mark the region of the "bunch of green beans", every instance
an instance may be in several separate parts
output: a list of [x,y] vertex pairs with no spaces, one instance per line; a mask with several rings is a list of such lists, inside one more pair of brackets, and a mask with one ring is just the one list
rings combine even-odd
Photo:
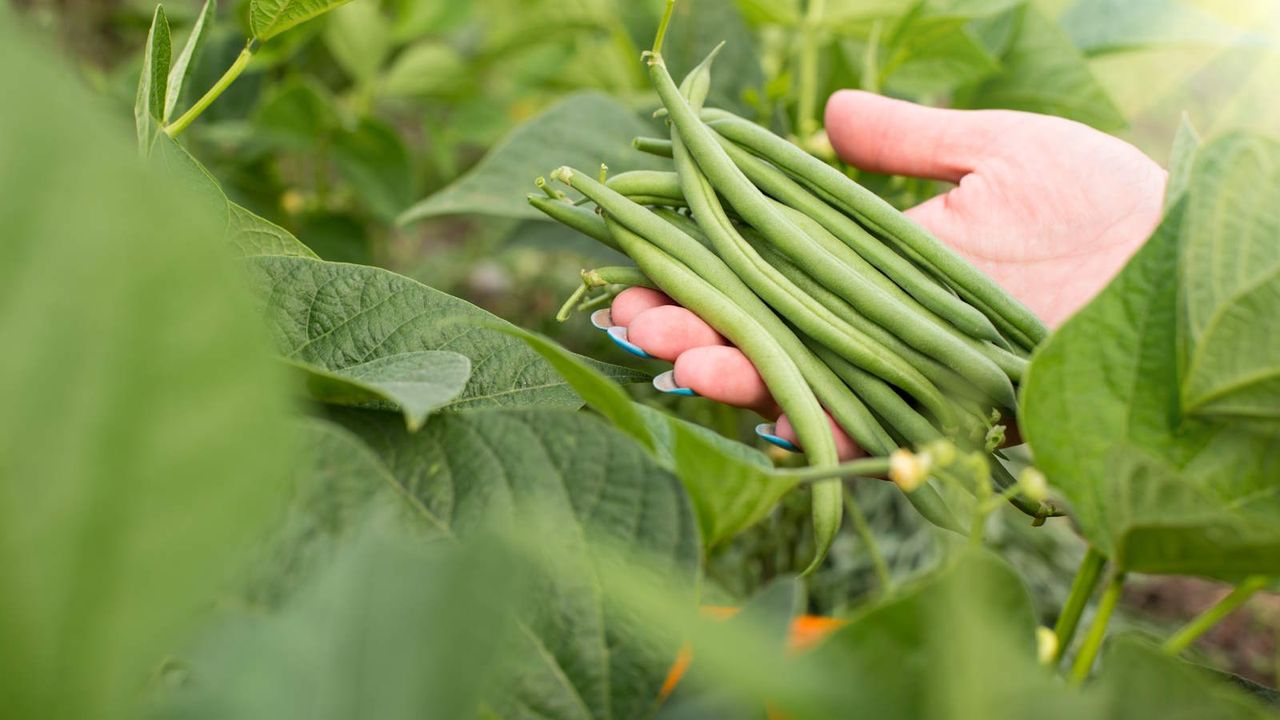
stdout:
[[[821,467],[839,464],[827,413],[868,453],[884,457],[902,446],[920,447],[947,437],[962,445],[982,444],[994,415],[1008,422],[1016,409],[1016,391],[1031,351],[1048,333],[1032,313],[918,225],[836,169],[766,129],[721,110],[703,107],[717,48],[677,86],[661,56],[661,41],[671,15],[668,11],[653,51],[645,54],[649,74],[671,128],[670,138],[636,138],[635,148],[672,159],[672,170],[624,172],[607,179],[562,166],[550,175],[585,197],[577,204],[539,178],[540,193],[529,201],[549,216],[631,257],[637,268],[584,275],[584,288],[610,281],[658,288],[700,316],[749,358],[793,426],[810,465]],[[831,544],[841,521],[843,491],[837,480],[813,486],[817,565]],[[960,530],[934,488],[926,484],[908,496],[929,519],[950,529]],[[1042,518],[1052,510],[1014,497],[1022,510]],[[997,485],[1007,485],[1008,473],[993,460]]]

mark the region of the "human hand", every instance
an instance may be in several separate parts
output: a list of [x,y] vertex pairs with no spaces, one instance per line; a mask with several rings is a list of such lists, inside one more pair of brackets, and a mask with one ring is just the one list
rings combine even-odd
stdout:
[[[1102,289],[1150,234],[1159,221],[1167,175],[1156,163],[1129,144],[1081,124],[1055,117],[1003,110],[962,111],[930,108],[858,91],[841,91],[830,98],[826,110],[826,130],[837,153],[850,164],[868,171],[912,176],[957,183],[955,188],[907,211],[907,215],[929,230],[1053,326],[1058,325]],[[701,319],[657,291],[634,287],[618,295],[611,308],[612,325],[626,329],[626,341],[651,356],[674,362],[670,383],[718,401],[755,410],[766,417],[777,417],[779,409],[750,362]],[[839,451],[844,459],[858,455],[857,446],[836,427]],[[778,419],[776,435],[794,443],[794,435],[785,417]]]

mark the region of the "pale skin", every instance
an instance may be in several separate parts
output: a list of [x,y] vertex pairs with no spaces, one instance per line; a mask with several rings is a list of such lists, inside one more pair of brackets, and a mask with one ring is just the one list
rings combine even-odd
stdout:
[[[954,182],[957,187],[906,212],[1006,289],[1052,326],[1057,326],[1096,295],[1149,236],[1159,221],[1167,175],[1154,161],[1128,143],[1078,123],[1054,117],[1004,110],[961,111],[929,108],[858,91],[840,91],[831,97],[824,113],[827,133],[841,159],[866,171]],[[701,319],[660,292],[634,287],[618,295],[611,308],[612,322],[628,328],[628,339],[653,356],[673,362],[675,382],[713,400],[753,410],[778,422],[778,434],[795,442],[795,436],[752,364]],[[862,453],[833,423],[842,460]]]

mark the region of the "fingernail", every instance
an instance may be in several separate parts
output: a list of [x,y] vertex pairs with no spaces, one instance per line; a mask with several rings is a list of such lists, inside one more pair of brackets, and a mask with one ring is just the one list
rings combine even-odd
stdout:
[[651,360],[652,356],[636,345],[627,339],[627,329],[619,326],[612,326],[607,329],[608,336],[620,347],[630,353],[638,357]]
[[761,423],[756,426],[755,431],[760,438],[778,447],[791,452],[800,452],[800,448],[790,441],[778,435],[776,425],[772,423]]
[[675,382],[673,370],[669,370],[654,377],[652,384],[658,390],[664,393],[692,397],[698,395],[693,389],[678,386]]
[[591,313],[589,317],[592,325],[598,329],[607,332],[613,325],[611,316],[611,312],[609,308],[602,308]]

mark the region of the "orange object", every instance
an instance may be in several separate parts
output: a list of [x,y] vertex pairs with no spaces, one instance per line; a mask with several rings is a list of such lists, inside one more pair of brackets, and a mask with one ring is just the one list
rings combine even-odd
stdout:
[[[803,652],[814,647],[836,630],[845,625],[846,621],[828,617],[806,615],[793,618],[788,637],[788,650],[793,653]],[[679,651],[660,692],[660,699],[665,700],[673,691],[686,672],[692,660],[691,648],[687,644]],[[704,606],[700,609],[704,616],[720,619],[727,619],[739,613],[739,608],[719,606]]]

